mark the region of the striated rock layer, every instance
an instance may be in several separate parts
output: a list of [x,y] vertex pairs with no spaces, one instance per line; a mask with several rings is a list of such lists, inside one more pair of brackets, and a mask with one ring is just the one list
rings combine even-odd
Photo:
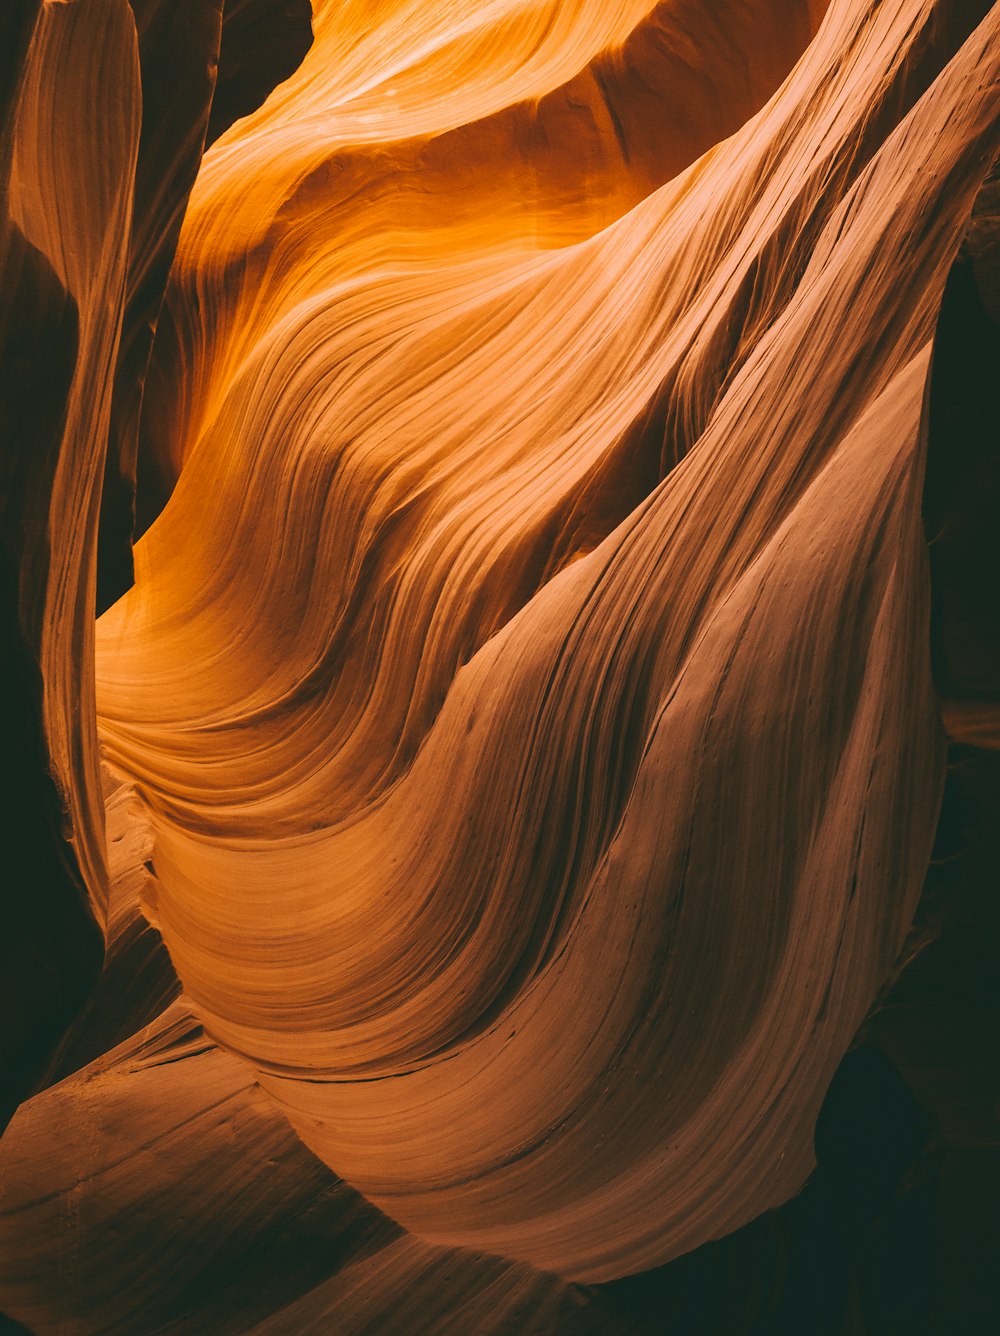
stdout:
[[[425,1238],[495,1251],[573,1276],[598,1280],[662,1262],[785,1198],[808,1173],[814,1116],[829,1077],[901,946],[927,864],[942,776],[941,732],[929,678],[927,577],[920,520],[921,410],[936,304],[984,169],[998,147],[995,20],[987,19],[928,89],[927,49],[935,6],[838,4],[784,88],[738,134],[593,237],[568,246],[487,239],[460,224],[409,233],[387,261],[367,213],[326,233],[333,176],[304,231],[286,204],[294,135],[329,92],[302,72],[263,124],[231,139],[194,200],[180,260],[197,274],[212,352],[189,348],[188,453],[174,498],[137,552],[137,588],[100,623],[99,697],[107,756],[141,785],[156,827],[156,921],[208,1032],[253,1062],[307,1144],[390,1215]],[[223,180],[245,146],[255,165],[250,236],[220,218]],[[242,285],[227,274],[236,240],[279,272]],[[424,81],[398,85],[403,128],[422,126]],[[229,341],[230,310],[251,299],[259,313]],[[281,197],[281,242],[269,247],[266,198]],[[299,245],[314,257],[303,278],[287,252]]]
[[[5,1076],[0,1121],[28,1090],[100,967],[100,936],[85,904],[103,921],[105,893],[104,841],[94,703],[94,593],[97,523],[114,362],[118,342],[140,109],[134,22],[127,5],[108,2],[84,5],[14,4],[3,17],[4,74],[7,81],[2,166],[3,419],[2,469],[3,669],[5,724],[12,747],[4,756],[3,933],[4,1000],[0,1055]],[[74,107],[86,106],[90,133],[81,136]],[[86,61],[70,56],[81,49],[93,53]]]
[[[85,904],[103,925],[105,914],[104,833],[93,693],[93,608],[125,590],[130,578],[136,421],[146,360],[184,208],[200,157],[216,73],[222,0],[200,0],[179,9],[150,0],[91,0],[70,4],[14,0],[2,20],[0,183],[0,269],[2,273],[0,435],[3,697],[10,743],[1,767],[6,825],[2,842],[3,923],[0,1121],[31,1086],[100,968],[100,934]],[[227,103],[248,110],[265,96],[269,61],[251,41]],[[300,52],[308,45],[308,17],[301,5],[289,7],[286,39]],[[245,47],[253,5],[238,5],[228,59]],[[103,577],[96,575],[99,528]]]
[[[316,0],[310,30],[301,4],[164,5],[83,0],[18,10],[2,259],[17,277],[4,327],[52,342],[47,398],[15,341],[10,395],[40,452],[10,450],[3,551],[18,749],[31,759],[9,849],[25,884],[51,863],[42,912],[11,911],[14,1102],[39,1084],[4,1138],[0,1304],[37,1331],[302,1330],[630,1331],[619,1289],[580,1289],[658,1268],[788,1202],[811,1174],[817,1116],[837,1067],[900,961],[932,856],[945,775],[946,728],[968,748],[995,743],[997,664],[990,511],[997,311],[995,173],[1000,147],[1000,7],[977,0],[749,0],[721,9],[705,0],[505,0],[469,7],[428,0]],[[97,941],[86,903],[107,936],[106,968],[85,1003]],[[156,1264],[129,1252],[117,1229],[155,1240]]]

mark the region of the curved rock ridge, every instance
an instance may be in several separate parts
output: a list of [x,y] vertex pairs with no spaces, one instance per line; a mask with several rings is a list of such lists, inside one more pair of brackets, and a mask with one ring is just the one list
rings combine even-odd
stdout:
[[[27,559],[20,570],[21,585],[37,595],[31,614],[40,628],[40,668],[44,685],[43,712],[52,766],[64,798],[86,883],[96,904],[101,904],[104,889],[103,818],[95,734],[86,717],[93,718],[93,599],[102,438],[106,436],[113,365],[119,333],[139,121],[139,91],[135,30],[128,6],[113,0],[90,5],[43,5],[36,26],[17,113],[9,198],[11,219],[45,257],[78,310],[79,350],[67,402],[62,446],[52,483],[45,557],[49,584],[42,599],[37,597],[40,578]],[[68,100],[89,107],[97,129],[83,156],[66,105],[52,101],[50,86],[68,78]],[[73,216],[63,217],[49,206],[63,192],[74,200]],[[73,62],[71,54],[80,45],[102,52],[98,62]]]
[[[846,184],[872,148],[857,130],[884,98],[898,104],[920,85],[895,45],[925,43],[930,10],[922,27],[903,12],[877,20],[892,67],[873,57],[868,85],[833,51],[817,50],[757,133],[750,129],[723,147],[717,171],[701,163],[622,223],[575,247],[511,257],[505,248],[428,264],[425,247],[442,242],[440,229],[418,240],[423,252],[385,272],[378,254],[374,269],[322,287],[271,326],[230,382],[220,375],[222,403],[189,465],[171,516],[138,552],[148,590],[107,617],[107,680],[117,699],[105,712],[111,756],[120,730],[135,728],[150,759],[171,724],[171,700],[177,700],[180,751],[191,750],[182,773],[175,754],[170,802],[193,798],[246,820],[258,763],[269,789],[276,767],[319,770],[317,821],[329,824],[331,800],[349,812],[392,775],[367,777],[384,756],[357,725],[361,714],[396,744],[402,714],[410,724],[396,768],[407,762],[459,664],[557,568],[603,539],[699,435],[723,386],[785,303],[837,196],[821,172]],[[199,675],[197,718],[221,735],[211,770],[186,736],[190,702],[170,688],[174,630],[226,652],[227,672]],[[295,523],[310,579],[254,539],[271,524],[247,502],[256,487],[282,532],[290,489],[305,490]],[[326,716],[304,755],[301,735],[284,745],[293,718],[288,686]],[[304,784],[266,795],[270,823],[290,801],[296,827],[308,816]],[[247,583],[259,593],[252,640],[230,630],[247,616],[242,580],[249,561],[258,571]],[[492,563],[503,564],[492,582],[502,601],[496,608],[471,595],[472,582],[485,582]],[[559,354],[539,362],[522,356],[523,347],[550,332]],[[369,247],[358,237],[355,256],[342,238],[331,264],[352,269]],[[843,37],[863,50],[873,37],[871,19]],[[451,553],[470,538],[479,544],[460,571]],[[822,89],[816,119],[800,104],[809,87]],[[445,602],[440,592],[445,578],[461,584],[466,596]],[[521,517],[495,540],[501,505]],[[377,666],[391,653],[394,682],[386,693]],[[818,143],[833,159],[802,172]],[[208,492],[224,501],[207,516],[200,498]],[[252,719],[260,742],[248,749],[245,724]],[[259,409],[262,433],[247,419],[248,403]],[[444,642],[435,654],[422,653],[431,634]],[[429,353],[431,347],[450,350],[442,366]],[[142,698],[131,719],[128,694]],[[407,549],[408,585],[398,554]],[[151,583],[171,593],[156,599]]]
[[[685,171],[582,239],[498,237],[440,219],[398,236],[404,214],[337,190],[337,173],[303,177],[295,142],[330,82],[309,72],[335,26],[322,9],[304,70],[208,163],[181,247],[172,318],[203,325],[180,356],[187,396],[169,425],[185,463],[172,499],[137,550],[137,587],[99,623],[98,690],[104,748],[146,801],[155,833],[153,914],[196,1012],[213,1038],[251,1062],[306,1144],[370,1200],[421,1238],[498,1253],[577,1279],[603,1280],[652,1266],[737,1226],[797,1190],[810,1169],[812,1125],[827,1082],[900,950],[927,866],[943,775],[942,732],[930,678],[926,557],[920,515],[928,349],[945,280],[981,181],[998,148],[999,18],[921,2],[836,0],[802,59],[764,109]],[[467,114],[478,117],[503,93],[507,55],[472,33],[458,58],[430,24],[427,50],[478,85]],[[399,122],[382,106],[367,135],[380,146],[423,125],[404,79]],[[223,230],[219,189],[244,149],[258,176]],[[347,54],[337,87],[347,109],[332,138],[368,103]],[[579,60],[591,54],[583,8],[564,7],[580,20]]]
[[197,0],[180,8],[170,0],[130,0],[135,20],[141,83],[141,126],[135,173],[124,310],[116,362],[101,511],[97,603],[99,613],[109,606],[131,585],[138,428],[145,378],[165,287],[187,202],[206,143],[215,140],[235,119],[257,108],[274,84],[294,69],[312,40],[308,0]]
[[[87,5],[46,5],[19,0],[6,8],[0,27],[0,100],[4,113],[0,151],[0,424],[0,678],[4,715],[4,744],[0,778],[3,831],[0,840],[0,1013],[0,1126],[42,1075],[48,1055],[100,970],[102,921],[106,898],[103,818],[94,701],[94,609],[97,526],[113,371],[119,337],[140,110],[135,25],[125,0],[99,0]],[[80,136],[77,108],[87,107],[89,133]]]
[[[41,1079],[51,1052],[99,972],[106,903],[105,837],[93,691],[93,610],[114,600],[130,584],[136,435],[145,366],[188,192],[197,170],[216,78],[223,0],[195,0],[181,8],[158,0],[92,0],[74,4],[10,0],[0,24],[0,367],[0,687],[5,715],[5,755],[0,766],[2,959],[0,1120]],[[234,104],[245,110],[261,102],[275,55],[258,50],[253,39],[269,0],[229,6],[220,129]],[[306,0],[284,5],[285,44],[304,51],[310,33]]]
[[[477,20],[511,29],[508,41],[456,22],[453,5],[419,5],[424,26],[452,31],[447,47],[409,45],[409,58],[434,59],[440,67],[432,81],[423,67],[378,64],[402,40],[396,7],[386,6],[372,31],[371,10],[359,28],[357,7],[333,5],[317,12],[317,42],[300,72],[258,115],[232,131],[208,158],[193,196],[149,377],[140,440],[139,524],[146,528],[176,481],[181,461],[217,413],[217,398],[247,357],[305,298],[362,277],[369,282],[419,263],[425,268],[506,248],[534,252],[590,236],[665,182],[758,109],[788,71],[816,26],[817,6],[762,0],[729,6],[723,16],[703,0],[665,0],[626,36],[622,15],[636,17],[642,8],[546,3],[478,7]],[[371,66],[360,110],[348,76],[355,44]],[[540,14],[559,18],[537,50],[533,44]],[[621,47],[585,60],[617,32]],[[510,56],[528,39],[530,55],[515,69]],[[556,63],[543,81],[535,66],[542,55]],[[403,74],[418,106],[400,95]],[[573,40],[552,44],[569,24]],[[374,97],[379,114],[364,110]]]
[[[389,1329],[495,1334],[524,1329],[589,1336],[631,1336],[636,1324],[596,1295],[528,1267],[461,1250],[441,1249],[412,1238],[340,1181],[307,1151],[245,1064],[215,1047],[192,1016],[158,936],[139,911],[150,891],[150,831],[133,791],[104,772],[110,889],[107,962],[100,981],[60,1048],[51,1086],[20,1107],[0,1144],[0,1306],[35,1336],[71,1331],[89,1336],[136,1336],[152,1332],[287,1333]],[[0,1315],[2,1330],[22,1330]]]
[[[0,1225],[0,1287],[6,1308],[38,1336],[70,1331],[105,1336],[150,1332],[289,1333],[406,1329],[502,1333],[516,1330],[527,1313],[537,1330],[628,1336],[632,1324],[609,1316],[581,1290],[519,1264],[434,1247],[408,1236],[338,1180],[306,1150],[243,1065],[210,1044],[180,1004],[143,1032],[24,1106],[10,1125],[2,1151],[6,1181]],[[67,1202],[73,1202],[74,1228],[67,1228]]]
[[[678,1328],[700,1273],[736,1280],[731,1300],[704,1308],[739,1329],[894,1328],[979,1312],[944,1244],[901,1306],[868,1285],[899,1242],[901,1200],[931,1189],[943,1239],[970,1197],[954,1164],[969,1146],[1000,1145],[980,1035],[990,1029],[1000,644],[996,588],[1000,6],[983,0],[378,0],[303,0],[12,0],[0,23],[0,698],[7,744],[0,762],[0,1128],[0,1213],[0,1312],[42,1334],[406,1332],[613,1336]],[[768,1254],[775,1270],[740,1309],[738,1270]],[[812,1260],[829,1250],[832,1304]]]

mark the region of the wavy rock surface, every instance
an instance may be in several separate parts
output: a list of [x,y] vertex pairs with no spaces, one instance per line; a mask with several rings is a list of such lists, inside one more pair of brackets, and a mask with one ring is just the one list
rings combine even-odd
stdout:
[[[1,1118],[34,1081],[100,968],[100,935],[86,904],[103,925],[105,914],[104,832],[93,695],[93,607],[129,585],[137,417],[145,365],[184,209],[200,158],[215,77],[222,0],[172,7],[145,0],[94,0],[70,4],[17,1],[6,8],[3,31],[0,267],[3,273],[2,348],[2,475],[3,684],[12,744],[4,756],[2,776],[8,830],[3,843],[4,975]],[[251,6],[242,5],[227,50],[244,90],[229,101],[245,110],[263,99],[268,59],[254,49],[239,63]],[[305,50],[310,25],[299,4],[288,32],[293,48]],[[99,529],[104,578],[96,577]]]
[[[36,310],[64,334],[65,409],[49,427],[54,464],[18,484],[15,615],[54,791],[34,797],[27,849],[71,849],[109,941],[104,976],[48,1064],[52,1087],[26,1104],[5,1138],[0,1303],[36,1330],[342,1330],[609,1331],[631,1328],[614,1294],[577,1288],[643,1273],[745,1226],[800,1191],[813,1166],[815,1121],[837,1067],[901,958],[931,859],[945,775],[945,732],[974,747],[996,741],[995,602],[989,567],[991,363],[996,324],[994,187],[983,182],[1000,153],[1000,6],[927,0],[735,3],[724,15],[704,0],[501,0],[469,10],[420,0],[314,4],[312,46],[296,45],[301,6],[205,4],[189,41],[154,4],[137,28],[125,0],[42,7],[17,95],[7,244],[31,249]],[[131,480],[138,475],[135,586],[93,625],[98,505],[110,431],[102,558],[127,579]],[[71,65],[101,132],[80,145],[49,86],[75,50],[100,48],[102,62]],[[72,1200],[87,1204],[64,1294],[47,1295]],[[291,75],[262,105],[254,54],[274,46],[272,70]],[[112,1220],[158,1242],[156,1268],[123,1247]],[[204,159],[187,202],[203,141],[245,110]],[[223,35],[219,98],[204,63]],[[179,61],[198,86],[173,89]]]
[[137,155],[122,332],[117,355],[101,511],[97,605],[102,612],[132,583],[131,543],[134,531],[138,428],[145,378],[166,284],[187,203],[206,143],[212,143],[234,120],[255,110],[277,82],[295,69],[311,40],[309,6],[302,0],[291,0],[280,7],[267,0],[203,0],[179,6],[159,0],[131,0],[136,26],[142,96],[141,131]]
[[[5,706],[10,712],[13,748],[3,761],[9,830],[4,847],[4,1118],[27,1089],[100,967],[99,935],[85,908],[87,898],[102,920],[106,887],[94,699],[94,603],[97,521],[114,362],[119,334],[140,109],[135,31],[128,5],[105,0],[90,5],[16,5],[3,22],[13,45],[3,159],[4,367],[3,523]],[[86,106],[91,133],[80,138],[75,108]],[[88,61],[74,58],[81,49],[95,53]]]
[[[347,1330],[392,1330],[401,1310],[413,1312],[414,1330],[437,1331],[443,1321],[458,1321],[452,1329],[500,1333],[519,1329],[519,1315],[529,1313],[540,1330],[629,1331],[629,1323],[606,1320],[595,1302],[555,1278],[488,1258],[436,1249],[409,1237],[335,1178],[306,1151],[243,1066],[210,1044],[179,1006],[132,1041],[25,1105],[8,1130],[4,1157],[14,1185],[5,1195],[6,1233],[0,1279],[8,1308],[35,1332],[125,1333],[170,1330],[247,1333]],[[71,1249],[64,1238],[66,1202],[75,1203]],[[61,1285],[54,1292],[50,1278],[58,1271]]]
[[[839,4],[782,92],[741,133],[588,241],[512,256],[509,245],[384,269],[360,255],[328,261],[355,274],[316,290],[322,260],[231,377],[205,371],[213,411],[198,432],[171,503],[138,552],[138,588],[101,622],[100,697],[107,752],[148,794],[156,826],[157,920],[191,998],[212,1034],[253,1061],[307,1143],[388,1213],[424,1237],[486,1249],[594,1280],[664,1261],[788,1196],[809,1171],[812,1121],[828,1079],[900,947],[927,864],[941,780],[941,739],[926,657],[928,602],[919,513],[925,352],[946,273],[997,135],[993,21],[987,20],[918,101],[933,6]],[[290,89],[253,147],[277,139],[299,105]],[[189,224],[207,247],[213,174]],[[650,432],[629,429],[654,407],[667,424],[650,461]],[[622,506],[620,476],[650,485]]]
[[[539,5],[485,7],[475,23],[455,22],[449,6],[390,5],[379,24],[360,6],[317,5],[315,45],[296,77],[259,114],[211,155],[194,195],[150,372],[140,436],[140,521],[147,525],[175,483],[184,454],[215,410],[215,397],[250,351],[308,297],[362,282],[369,286],[416,261],[437,271],[443,258],[490,256],[505,269],[504,250],[534,252],[581,239],[624,213],[754,112],[791,66],[815,25],[817,7],[765,2],[733,5],[722,25],[704,0],[600,6],[548,1]],[[601,43],[619,47],[586,63]],[[753,52],[733,60],[733,45]]]

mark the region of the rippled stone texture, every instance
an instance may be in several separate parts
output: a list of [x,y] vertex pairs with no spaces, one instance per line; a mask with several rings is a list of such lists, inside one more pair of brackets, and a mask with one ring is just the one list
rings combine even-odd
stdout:
[[[311,41],[301,4],[163,5],[81,0],[24,19],[11,144],[10,234],[35,250],[30,318],[66,330],[30,407],[44,402],[55,465],[17,463],[11,605],[38,785],[25,791],[19,837],[32,858],[63,858],[67,927],[15,926],[67,987],[42,996],[31,1097],[4,1138],[0,1304],[39,1332],[372,1330],[622,1332],[682,1318],[683,1277],[753,1254],[768,1220],[833,1258],[830,1304],[793,1308],[791,1281],[770,1305],[800,1329],[852,1318],[848,1291],[932,1131],[940,1088],[901,1058],[892,999],[920,985],[948,839],[946,747],[988,748],[996,736],[991,434],[995,419],[995,162],[1000,151],[1000,9],[930,0],[817,4],[546,0],[465,8],[429,0],[314,4]],[[84,890],[107,938],[106,966],[88,1001],[64,965],[87,939]],[[69,121],[56,74],[74,53],[100,53],[72,64],[91,114]],[[93,624],[98,548],[108,598],[129,584],[136,484],[135,584]],[[749,1331],[760,1315],[749,1296],[718,1321]],[[867,1320],[888,1311],[872,1289]]]

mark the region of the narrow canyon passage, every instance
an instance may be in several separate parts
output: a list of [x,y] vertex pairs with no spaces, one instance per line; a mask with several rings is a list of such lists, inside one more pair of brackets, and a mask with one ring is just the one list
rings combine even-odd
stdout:
[[[962,1285],[962,1229],[979,1230],[971,1187],[904,1245],[895,1207],[929,1156],[966,1142],[953,1101],[990,1098],[958,1072],[927,1075],[952,983],[942,961],[964,951],[970,980],[986,965],[964,923],[990,939],[991,754],[998,744],[998,625],[994,578],[1000,235],[1000,7],[979,0],[18,0],[4,20],[4,699],[7,700],[4,1083],[8,1128],[0,1142],[0,1310],[36,1333],[936,1331],[991,1313],[974,1256]],[[928,1281],[901,1281],[886,1257],[921,1258]],[[905,1028],[906,997],[929,999],[925,1032]],[[968,1112],[980,1148],[996,1145],[994,1119]]]

